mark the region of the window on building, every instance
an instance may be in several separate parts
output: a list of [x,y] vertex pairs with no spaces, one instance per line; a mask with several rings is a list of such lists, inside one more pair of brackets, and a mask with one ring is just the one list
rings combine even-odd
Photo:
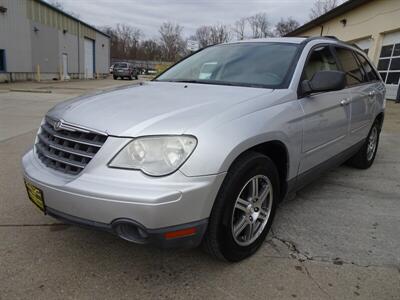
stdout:
[[387,46],[383,46],[381,50],[380,56],[381,58],[384,57],[390,57],[392,53],[393,47],[395,45],[385,45]]
[[357,61],[351,50],[344,48],[337,47],[336,50],[338,58],[342,65],[343,69],[343,70],[346,74],[346,79],[348,87],[349,86],[355,85],[361,83],[365,81],[365,76],[363,72],[363,70],[361,70]]
[[400,64],[400,43],[396,44],[386,45],[382,46],[382,47],[378,64],[378,69],[381,76],[383,80],[386,84],[392,84],[396,85],[399,84]]
[[1,49],[0,50],[0,72],[3,71],[5,71],[5,66],[6,68],[5,61],[5,50]]
[[304,69],[304,79],[311,80],[314,75],[317,71],[338,70],[336,62],[329,48],[330,47],[320,47],[315,49],[314,49],[308,60],[307,64]]

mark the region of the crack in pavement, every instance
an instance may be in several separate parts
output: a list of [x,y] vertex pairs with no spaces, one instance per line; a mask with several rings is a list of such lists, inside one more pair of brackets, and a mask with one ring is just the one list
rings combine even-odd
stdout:
[[282,243],[288,248],[290,257],[299,261],[299,262],[310,261],[317,262],[328,263],[336,265],[353,265],[358,267],[367,268],[369,267],[392,268],[398,269],[400,273],[400,266],[396,265],[379,265],[369,264],[365,265],[352,262],[345,261],[338,257],[333,259],[328,257],[320,256],[313,256],[303,253],[299,250],[294,242],[278,237],[274,232],[272,228],[271,229],[272,239],[265,241],[268,243],[277,251],[279,252],[278,247],[274,243],[274,239]]
[[320,291],[326,295],[330,300],[331,298],[330,294],[321,287],[321,286],[314,278],[311,274],[306,265],[302,262],[301,263],[301,264],[304,268],[308,277],[317,287]]

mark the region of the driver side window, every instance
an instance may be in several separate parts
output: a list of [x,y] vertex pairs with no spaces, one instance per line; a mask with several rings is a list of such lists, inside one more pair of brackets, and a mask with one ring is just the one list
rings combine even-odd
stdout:
[[319,71],[339,70],[337,65],[336,61],[329,47],[327,46],[323,46],[314,49],[309,57],[309,58],[304,69],[303,76],[303,80],[311,80],[315,73]]

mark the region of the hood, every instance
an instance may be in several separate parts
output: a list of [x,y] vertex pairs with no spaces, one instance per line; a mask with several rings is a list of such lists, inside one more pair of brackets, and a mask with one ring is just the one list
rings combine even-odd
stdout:
[[270,93],[270,89],[215,85],[160,82],[151,82],[144,84],[116,90],[97,95],[87,96],[60,103],[49,111],[48,115],[55,118],[64,120],[68,122],[105,132],[110,135],[135,137],[141,135],[164,134],[183,134],[190,128],[198,126],[217,115],[226,112],[235,105],[253,98]]

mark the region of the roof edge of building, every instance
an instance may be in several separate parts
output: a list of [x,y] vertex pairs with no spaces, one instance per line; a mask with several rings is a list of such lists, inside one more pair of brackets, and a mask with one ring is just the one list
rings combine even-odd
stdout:
[[312,28],[330,20],[350,10],[358,7],[368,2],[373,1],[371,0],[349,0],[331,10],[315,19],[312,20],[306,23],[294,30],[285,35],[285,37],[291,37],[296,36],[301,33]]
[[42,0],[34,0],[66,16],[86,26],[103,35],[109,38],[111,38],[110,35],[109,35],[95,27],[68,13],[54,6],[46,1]]

